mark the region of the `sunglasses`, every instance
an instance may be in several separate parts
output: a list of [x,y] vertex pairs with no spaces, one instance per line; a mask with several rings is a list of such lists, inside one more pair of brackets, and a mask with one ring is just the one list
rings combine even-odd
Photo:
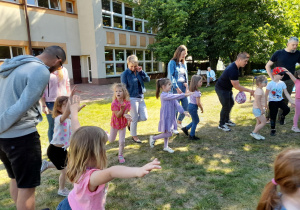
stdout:
[[61,61],[62,59],[58,56],[56,54],[57,59],[61,60],[60,61],[60,66],[63,67],[63,65]]
[[263,83],[267,84],[269,82],[267,81],[263,81]]

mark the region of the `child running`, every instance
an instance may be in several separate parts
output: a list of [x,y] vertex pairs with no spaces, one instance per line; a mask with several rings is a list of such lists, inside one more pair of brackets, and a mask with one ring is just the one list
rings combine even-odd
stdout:
[[300,129],[298,127],[298,122],[300,115],[300,70],[299,70],[295,72],[295,77],[290,73],[291,72],[287,73],[295,84],[296,93],[295,96],[295,114],[293,120],[293,125],[291,130],[298,133],[300,132]]
[[[198,106],[201,110],[201,113],[203,113],[203,107],[201,101],[200,102],[201,92],[197,89],[200,88],[202,85],[202,77],[199,75],[193,75],[191,79],[191,82],[189,88],[190,92],[194,92],[190,97],[190,102],[188,105],[188,111],[191,116],[192,120],[192,122],[188,125],[187,126],[182,128],[182,131],[188,136],[189,136],[189,140],[199,140],[201,139],[196,136],[195,135],[195,131],[198,123],[200,122],[197,110],[198,112]],[[190,135],[189,135],[188,130],[191,129]]]
[[300,208],[300,149],[286,149],[279,154],[276,159],[274,163],[274,177],[265,187],[263,191],[259,202],[256,210],[299,210]]
[[269,97],[269,105],[271,124],[271,130],[270,134],[271,136],[275,136],[276,135],[276,131],[275,127],[276,123],[276,118],[278,111],[280,107],[283,111],[282,115],[280,118],[280,125],[284,125],[285,116],[290,112],[290,108],[284,103],[284,100],[282,95],[283,91],[286,97],[292,105],[292,107],[295,107],[295,105],[286,89],[287,88],[286,84],[282,81],[281,80],[286,72],[290,76],[291,74],[285,68],[279,67],[277,67],[273,69],[273,73],[272,73],[274,76],[272,81],[267,85],[266,90],[266,101],[267,101]]
[[129,94],[127,90],[125,85],[120,83],[118,83],[113,85],[113,90],[114,94],[113,97],[113,101],[111,105],[112,114],[111,121],[111,126],[109,138],[109,142],[111,142],[115,141],[117,134],[118,130],[119,132],[119,152],[118,157],[119,163],[125,163],[125,160],[123,156],[123,152],[125,145],[125,141],[126,127],[128,123],[131,119],[131,115],[127,114],[130,110],[131,106],[130,103]]
[[94,126],[86,126],[80,127],[78,119],[78,109],[80,101],[80,97],[75,95],[70,98],[71,122],[72,120],[71,126],[73,135],[71,136],[68,160],[67,176],[72,183],[74,183],[74,187],[67,198],[65,199],[58,205],[57,210],[84,209],[94,209],[105,210],[105,205],[106,195],[108,187],[108,182],[115,178],[125,178],[142,177],[149,173],[152,169],[160,169],[160,162],[156,159],[142,167],[136,167],[114,166],[106,169],[107,161],[105,146],[108,139],[107,134],[101,128]]
[[[253,113],[256,118],[256,124],[254,129],[250,134],[251,136],[257,140],[263,140],[266,138],[258,133],[266,124],[265,110],[267,106],[267,105],[263,88],[266,87],[268,82],[266,76],[262,75],[256,77],[256,85],[257,87],[254,93],[253,112]],[[254,77],[253,81],[255,79]]]
[[[179,104],[177,100],[191,95],[194,92],[183,93],[179,94],[175,94],[169,93],[171,91],[172,85],[170,79],[166,78],[161,78],[156,81],[156,96],[157,100],[160,97],[161,100],[160,119],[158,127],[158,131],[163,133],[158,135],[154,136],[151,135],[149,141],[150,147],[153,148],[155,144],[155,141],[158,139],[164,138],[164,146],[163,151],[170,152],[168,153],[172,153],[175,151],[169,147],[168,144],[169,137],[173,136],[172,135],[172,130],[177,129],[177,124],[176,120],[175,111],[178,110],[178,112],[183,113],[187,116],[189,116],[188,112],[183,110],[183,109]],[[159,96],[160,90],[161,88],[162,92],[161,95]]]

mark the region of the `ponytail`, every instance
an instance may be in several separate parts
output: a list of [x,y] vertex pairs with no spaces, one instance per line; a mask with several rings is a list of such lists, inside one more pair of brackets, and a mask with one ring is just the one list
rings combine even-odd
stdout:
[[277,187],[276,185],[275,185],[270,181],[265,187],[262,194],[257,207],[257,210],[271,210],[275,208],[279,203],[280,201],[280,197],[278,196]]
[[166,78],[161,78],[157,80],[156,81],[156,96],[157,100],[159,98],[160,90],[163,85],[168,85],[166,84],[170,83],[170,79]]

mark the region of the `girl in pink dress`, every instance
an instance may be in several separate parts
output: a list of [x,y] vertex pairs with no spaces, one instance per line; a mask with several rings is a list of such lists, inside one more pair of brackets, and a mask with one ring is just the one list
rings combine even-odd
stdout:
[[293,81],[294,81],[295,85],[296,94],[295,95],[295,114],[293,120],[293,125],[291,130],[298,133],[300,132],[300,130],[298,126],[298,122],[300,115],[300,70],[297,70],[295,73],[295,77],[292,77],[290,76]]
[[113,85],[113,90],[114,94],[113,97],[113,101],[111,105],[112,114],[111,121],[111,128],[109,138],[109,142],[111,142],[115,141],[118,132],[119,130],[119,152],[118,157],[119,163],[124,163],[125,161],[124,157],[123,156],[123,152],[125,145],[125,141],[126,127],[128,123],[128,121],[131,121],[131,115],[127,114],[130,110],[131,106],[130,103],[129,94],[127,90],[125,85],[121,83],[118,83]]
[[[177,129],[176,114],[176,110],[181,113],[183,113],[187,116],[189,116],[188,112],[183,110],[182,106],[180,106],[177,100],[178,100],[191,95],[193,92],[184,93],[178,94],[174,94],[170,93],[172,86],[170,79],[166,78],[162,78],[156,81],[156,96],[157,100],[160,97],[161,101],[160,119],[158,129],[159,132],[163,133],[155,136],[150,136],[150,141],[149,139],[150,147],[153,148],[156,140],[162,138],[164,138],[164,146],[163,151],[170,152],[168,153],[173,153],[174,151],[168,145],[169,136],[170,138],[172,135],[172,131]],[[161,88],[162,92],[159,97],[160,90]]]

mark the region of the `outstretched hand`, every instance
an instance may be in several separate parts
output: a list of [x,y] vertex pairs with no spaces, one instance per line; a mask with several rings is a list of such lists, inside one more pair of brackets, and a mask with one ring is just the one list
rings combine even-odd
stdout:
[[[72,113],[76,113],[80,111],[81,110],[80,103],[80,96],[76,95],[72,95],[74,96],[70,97],[69,104],[70,108],[70,112]],[[83,106],[85,106],[84,104]]]
[[254,90],[251,90],[250,93],[250,95],[254,97]]
[[186,92],[185,95],[187,97],[193,94],[195,92]]
[[143,177],[147,174],[150,173],[151,170],[156,169],[161,169],[160,163],[156,157],[153,161],[147,164],[140,168],[139,169],[137,173],[137,177]]

